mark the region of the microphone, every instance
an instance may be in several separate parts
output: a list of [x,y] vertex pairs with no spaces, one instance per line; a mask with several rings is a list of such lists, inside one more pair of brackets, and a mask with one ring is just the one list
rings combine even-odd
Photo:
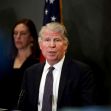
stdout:
[[22,102],[23,102],[24,98],[23,96],[24,96],[25,91],[26,90],[22,89],[19,95],[18,101],[17,104],[17,109],[19,109]]

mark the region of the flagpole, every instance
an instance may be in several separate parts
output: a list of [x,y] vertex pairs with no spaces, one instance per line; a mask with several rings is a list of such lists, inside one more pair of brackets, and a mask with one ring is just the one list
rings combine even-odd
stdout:
[[59,0],[60,8],[60,15],[61,19],[60,17],[60,21],[63,25],[63,21],[62,10],[62,0]]

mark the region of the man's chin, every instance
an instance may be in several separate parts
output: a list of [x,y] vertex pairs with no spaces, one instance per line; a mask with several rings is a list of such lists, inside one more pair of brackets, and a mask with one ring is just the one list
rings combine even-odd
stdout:
[[54,56],[49,56],[51,57],[47,57],[47,60],[51,61],[55,61],[56,59],[56,57]]

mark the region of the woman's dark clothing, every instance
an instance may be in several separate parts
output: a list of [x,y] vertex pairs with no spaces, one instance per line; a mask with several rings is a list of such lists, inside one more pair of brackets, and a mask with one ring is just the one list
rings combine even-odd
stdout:
[[39,60],[35,58],[31,55],[32,56],[29,56],[20,68],[13,68],[13,66],[14,60],[12,60],[11,66],[10,70],[11,69],[8,73],[7,71],[7,74],[4,79],[2,83],[3,83],[3,90],[2,94],[3,92],[3,98],[2,96],[3,101],[2,102],[4,103],[0,103],[3,105],[1,106],[0,107],[11,109],[16,109],[17,103],[19,97],[21,86],[22,81],[24,73],[25,70],[32,65],[39,62]]

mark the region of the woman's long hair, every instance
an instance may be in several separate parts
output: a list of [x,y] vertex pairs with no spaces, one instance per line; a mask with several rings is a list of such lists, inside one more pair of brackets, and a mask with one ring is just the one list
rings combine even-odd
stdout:
[[17,21],[14,25],[12,29],[12,36],[11,34],[12,38],[12,41],[14,42],[12,42],[14,50],[14,55],[13,56],[14,58],[17,54],[17,52],[18,52],[16,47],[15,46],[14,41],[14,37],[13,36],[15,27],[19,24],[25,24],[23,25],[27,26],[28,29],[33,39],[33,44],[31,48],[32,52],[32,56],[36,58],[39,58],[40,52],[39,46],[38,43],[38,36],[37,32],[36,27],[32,20],[25,18],[23,19],[21,19]]

